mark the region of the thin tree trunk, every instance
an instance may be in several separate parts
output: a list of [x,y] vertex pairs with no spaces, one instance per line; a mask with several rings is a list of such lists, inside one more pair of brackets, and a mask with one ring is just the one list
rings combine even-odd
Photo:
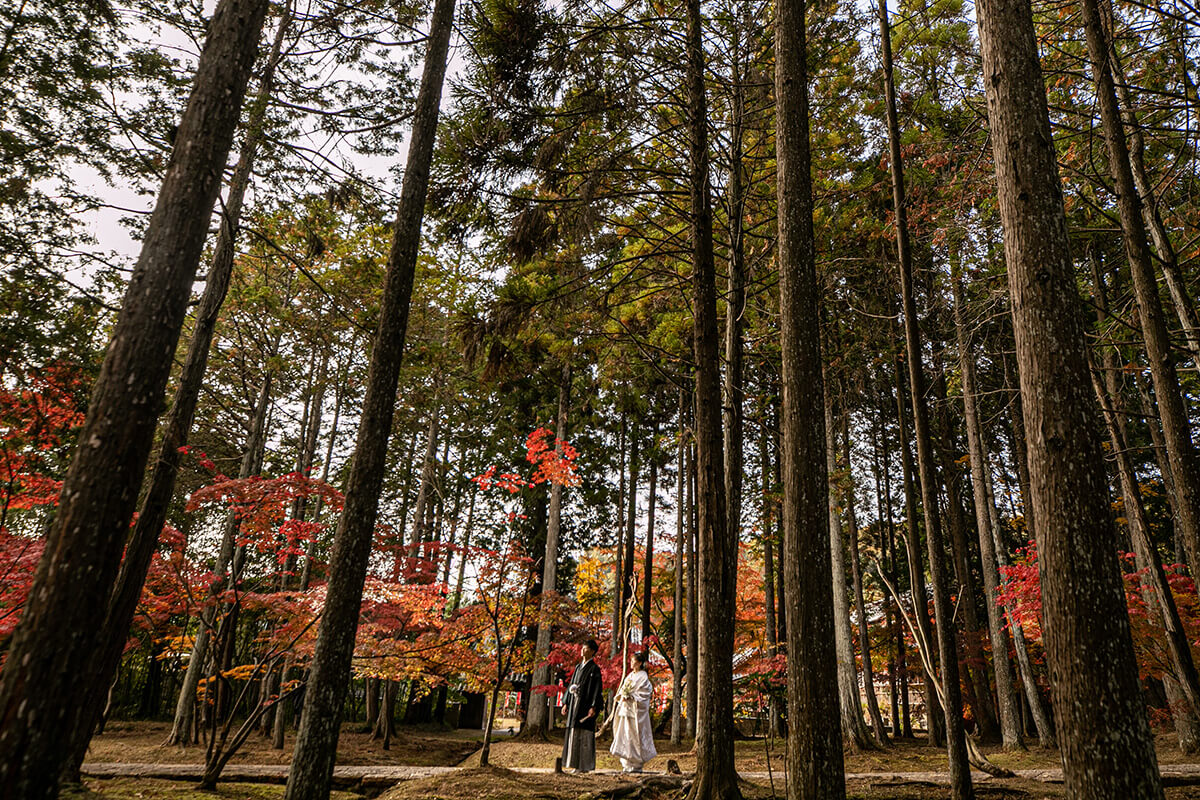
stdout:
[[686,487],[687,478],[685,448],[687,393],[682,384],[679,392],[677,462],[677,501],[673,616],[672,683],[671,743],[676,746],[682,741],[683,729],[682,707],[684,666],[683,661],[684,617],[684,574]]
[[376,522],[408,318],[448,50],[454,12],[454,0],[434,0],[424,68],[414,114],[409,154],[389,257],[379,323],[374,340],[357,441],[347,483],[346,502],[334,540],[330,563],[330,577],[306,692],[306,705],[296,743],[285,794],[286,800],[321,800],[328,796],[357,627],[362,591]]
[[1159,212],[1158,201],[1145,162],[1145,139],[1142,127],[1135,112],[1126,76],[1113,42],[1114,34],[1112,29],[1113,13],[1111,0],[1106,0],[1101,10],[1107,42],[1107,55],[1113,75],[1113,81],[1129,146],[1128,150],[1132,175],[1140,200],[1142,219],[1151,239],[1163,277],[1187,341],[1187,346],[1194,364],[1200,368],[1200,321],[1179,265],[1178,257]]
[[653,554],[658,481],[657,448],[657,424],[651,430],[650,448],[648,452],[650,467],[647,528],[642,581],[642,623],[641,634],[644,649],[649,649],[648,641],[652,632],[650,615],[651,611],[653,580]]
[[154,435],[161,400],[168,380],[193,283],[267,10],[266,0],[222,0],[215,10],[165,176],[97,381],[93,388],[84,422],[26,605],[8,647],[8,659],[0,679],[0,797],[32,800],[55,795],[60,775],[76,753],[61,737],[83,738],[95,720],[95,703],[87,700],[116,579]]
[[1086,352],[1059,177],[1030,6],[1027,0],[980,0],[977,7],[987,97],[1021,386],[1042,585],[1044,632],[1067,795],[1081,800],[1115,797],[1160,798],[1164,797],[1141,693],[1115,550],[1116,538],[1089,379]]
[[913,288],[913,266],[908,236],[903,160],[893,78],[890,32],[886,3],[880,0],[880,30],[890,162],[906,353],[920,484],[936,624],[942,686],[951,796],[957,800],[965,800],[973,796],[972,784],[963,727],[961,690],[955,629],[945,576],[941,522],[937,507],[937,481],[925,393],[922,347]]
[[72,732],[72,759],[63,778],[76,782],[95,722],[103,712],[108,694],[95,688],[112,684],[123,653],[128,630],[142,590],[146,573],[157,546],[175,486],[177,474],[193,421],[217,319],[228,288],[234,261],[234,247],[243,201],[250,179],[283,42],[291,21],[290,6],[280,21],[255,99],[251,102],[245,139],[231,180],[212,261],[207,274],[183,368],[144,499],[126,549],[101,636],[103,648],[96,660],[96,673],[88,682],[92,689],[79,708],[80,720]]
[[[168,738],[168,743],[183,747],[191,742],[197,689],[208,657],[211,633],[218,622],[219,603],[207,609],[202,609],[198,617],[199,624],[177,702],[172,730]],[[250,425],[251,433],[247,440],[239,469],[238,478],[244,480],[252,475],[265,435],[267,410],[270,404],[272,379],[269,373],[261,388]],[[225,589],[228,570],[235,554],[235,537],[237,529],[237,519],[231,510],[226,516],[221,544],[213,570],[216,580],[209,589],[208,599],[211,603]]]
[[[552,626],[547,618],[552,608],[551,596],[555,591],[557,580],[557,567],[561,528],[561,516],[564,487],[556,481],[551,488],[545,559],[543,565],[542,596],[539,600],[541,613],[538,622],[536,649],[538,661],[544,661],[550,653]],[[546,694],[531,692],[524,729],[532,735],[544,736],[550,722],[550,707]],[[570,360],[564,362],[561,369],[556,424],[556,439],[561,442],[566,440],[568,419],[571,376]],[[534,671],[532,682],[535,686],[550,684],[551,668],[548,663],[538,666]],[[561,446],[556,444],[556,450],[561,451]]]
[[[1142,585],[1148,609],[1165,632],[1174,674],[1164,676],[1164,688],[1169,695],[1176,695],[1183,703],[1170,703],[1181,750],[1195,753],[1200,747],[1200,682],[1189,641],[1186,635],[1157,550],[1149,536],[1149,527],[1135,471],[1129,453],[1124,423],[1117,415],[1115,406],[1119,393],[1117,382],[1118,362],[1113,348],[1105,348],[1103,357],[1105,381],[1103,385],[1093,370],[1092,377],[1097,399],[1102,409],[1116,463],[1132,543],[1139,571],[1144,571],[1149,580]],[[1097,261],[1092,259],[1098,324],[1104,325],[1108,315],[1107,291]]]
[[625,524],[626,457],[625,449],[627,426],[626,412],[622,408],[620,433],[618,443],[619,473],[617,511],[616,540],[614,551],[614,596],[612,614],[610,657],[615,657],[622,640],[622,610],[624,606],[624,576],[623,567]]
[[840,493],[835,487],[837,478],[836,449],[833,418],[828,383],[824,381],[824,425],[826,472],[829,477],[828,500],[828,529],[831,557],[831,587],[840,719],[844,742],[855,751],[874,748],[874,742],[869,738],[863,718],[855,658],[847,588],[845,560],[845,544],[839,505],[842,500]]
[[1148,535],[1149,528],[1137,480],[1129,454],[1125,434],[1112,406],[1116,394],[1112,374],[1106,369],[1109,384],[1107,392],[1096,375],[1092,376],[1094,389],[1102,409],[1116,461],[1124,508],[1139,571],[1144,571],[1148,579],[1141,585],[1149,616],[1165,631],[1172,672],[1164,673],[1164,688],[1167,693],[1180,747],[1184,753],[1194,753],[1200,745],[1200,724],[1195,709],[1200,707],[1200,682],[1188,640],[1185,634],[1159,557]]
[[[324,458],[322,468],[320,480],[324,483],[328,482],[331,466],[332,456],[337,439],[343,395],[340,387],[344,381],[344,377],[335,390],[335,398],[334,411]],[[307,543],[305,550],[305,556],[301,571],[300,582],[300,591],[307,591],[310,585],[312,574],[313,555],[316,545],[315,537]],[[323,504],[323,497],[318,497],[312,516],[313,522],[319,522]]]
[[741,23],[733,21],[732,124],[730,135],[729,204],[729,249],[725,323],[724,424],[724,446],[725,490],[728,516],[727,527],[735,541],[740,536],[743,499],[744,466],[744,347],[742,331],[745,308],[745,261],[743,224],[744,208],[743,171],[742,158],[745,103],[742,75],[742,55]]
[[738,553],[737,532],[730,529],[725,487],[719,351],[707,127],[704,52],[700,0],[687,0],[686,67],[693,273],[693,347],[695,366],[699,591],[698,595],[699,635],[705,646],[699,653],[697,676],[698,691],[697,766],[689,800],[740,800],[734,759],[733,678],[734,638],[730,620],[734,618]]
[[1200,564],[1200,471],[1191,437],[1188,418],[1174,362],[1169,335],[1164,319],[1143,213],[1144,209],[1133,175],[1111,69],[1109,42],[1104,30],[1097,0],[1081,0],[1081,9],[1108,157],[1137,308],[1166,445],[1167,465],[1174,479],[1175,491],[1172,500],[1190,565]]
[[[924,569],[920,546],[919,522],[917,508],[917,491],[915,486],[911,447],[905,412],[906,396],[902,371],[898,359],[895,364],[897,411],[899,423],[901,456],[905,496],[907,533],[905,539],[906,555],[917,625],[922,638],[926,641],[932,641],[932,636]],[[940,700],[933,686],[938,677],[926,669],[924,677],[924,688],[929,745],[940,748],[945,743]],[[933,661],[936,653],[930,652],[928,660]]]
[[993,503],[990,508],[987,444],[982,435],[976,398],[975,369],[975,353],[965,319],[964,295],[961,274],[952,277],[955,323],[961,375],[965,422],[972,477],[973,497],[985,593],[985,604],[997,694],[1002,741],[1005,750],[1025,750],[1021,729],[1019,700],[1015,687],[1007,637],[1004,632],[1001,610],[997,604],[999,581],[993,525],[996,515]]
[[942,429],[941,461],[946,481],[946,520],[956,587],[953,591],[965,628],[962,635],[966,657],[960,661],[960,672],[967,701],[974,711],[980,737],[993,739],[999,732],[982,643],[983,630],[976,602],[976,586],[969,562],[971,550],[967,534],[966,512],[963,506],[961,486],[964,479],[960,461],[961,455],[954,438],[947,400],[944,371],[940,356],[940,346],[935,346],[935,358],[938,363],[935,384],[935,402]]
[[699,657],[698,613],[696,547],[696,460],[693,430],[693,443],[688,446],[688,459],[687,480],[688,500],[686,505],[687,523],[687,627],[687,737],[694,741],[697,735],[699,706],[697,673]]
[[422,552],[421,545],[427,540],[429,531],[426,522],[431,499],[435,489],[437,452],[441,413],[439,403],[435,397],[430,413],[426,434],[426,444],[423,456],[419,487],[413,514],[413,520],[409,535],[408,554],[411,561],[410,569],[418,581],[423,582],[425,570],[417,565],[422,563],[428,554]]
[[[851,565],[851,574],[856,611],[859,620],[858,631],[859,646],[863,667],[863,684],[866,695],[868,712],[871,720],[874,742],[883,748],[888,742],[875,692],[874,675],[871,657],[869,622],[866,611],[859,551],[859,532],[855,507],[854,485],[851,477],[845,498],[846,516],[849,532],[849,550]],[[851,469],[851,443],[848,427],[848,412],[843,410],[841,425],[846,468]]]
[[790,590],[781,594],[781,609],[786,609],[787,672],[788,690],[787,795],[790,800],[842,800],[845,796],[844,765],[838,710],[837,656],[833,645],[833,570],[827,532],[830,523],[822,365],[820,348],[819,293],[816,276],[810,150],[805,0],[776,0],[775,55],[778,250],[782,365],[780,425],[783,437],[779,460],[783,490],[781,566]]
[[[779,654],[778,639],[775,613],[776,597],[774,589],[775,561],[774,553],[775,549],[772,500],[771,462],[768,438],[767,410],[763,408],[759,440],[759,459],[762,497],[761,518],[761,533],[763,544],[763,575],[767,656],[772,659]],[[780,736],[780,711],[777,693],[772,692],[769,697],[769,717],[768,736]]]
[[631,621],[625,617],[626,609],[630,602],[636,602],[634,570],[636,535],[637,503],[637,495],[641,456],[640,448],[641,436],[640,427],[635,420],[629,435],[630,452],[629,471],[625,533],[623,543],[621,582],[622,612],[620,637],[618,641],[623,652],[631,637],[631,631],[625,627]]

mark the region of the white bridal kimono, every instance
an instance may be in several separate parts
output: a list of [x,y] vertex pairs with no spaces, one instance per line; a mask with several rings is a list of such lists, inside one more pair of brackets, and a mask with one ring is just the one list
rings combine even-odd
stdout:
[[618,689],[614,711],[613,738],[610,752],[619,757],[624,771],[640,771],[643,765],[657,755],[649,712],[652,690],[651,682],[645,670],[636,670],[627,675]]

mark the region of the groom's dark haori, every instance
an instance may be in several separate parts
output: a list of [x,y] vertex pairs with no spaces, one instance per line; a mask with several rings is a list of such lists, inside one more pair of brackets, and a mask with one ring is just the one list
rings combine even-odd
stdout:
[[566,733],[563,747],[562,764],[564,769],[572,769],[580,773],[589,772],[595,769],[595,742],[596,722],[604,706],[601,670],[593,660],[598,648],[594,639],[589,639],[581,647],[581,662],[575,670],[567,690],[566,719]]

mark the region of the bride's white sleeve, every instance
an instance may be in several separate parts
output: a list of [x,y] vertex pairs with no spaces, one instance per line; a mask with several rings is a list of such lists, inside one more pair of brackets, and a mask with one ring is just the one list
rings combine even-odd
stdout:
[[637,681],[633,688],[634,693],[634,697],[640,709],[648,709],[652,698],[653,691],[653,687],[651,682],[645,673],[641,673],[641,680]]

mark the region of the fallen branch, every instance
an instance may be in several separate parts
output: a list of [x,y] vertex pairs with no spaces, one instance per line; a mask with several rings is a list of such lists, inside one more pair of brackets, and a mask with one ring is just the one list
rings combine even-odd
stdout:
[[[940,676],[933,666],[929,653],[929,644],[924,638],[919,628],[914,622],[905,609],[894,586],[886,576],[877,559],[872,559],[877,574],[893,599],[905,623],[917,644],[918,653],[928,674],[936,677],[931,681],[943,708],[947,708],[945,695],[942,689]],[[1005,778],[1015,777],[1015,773],[989,761],[979,748],[971,735],[964,735],[969,763],[974,767],[994,777]]]

